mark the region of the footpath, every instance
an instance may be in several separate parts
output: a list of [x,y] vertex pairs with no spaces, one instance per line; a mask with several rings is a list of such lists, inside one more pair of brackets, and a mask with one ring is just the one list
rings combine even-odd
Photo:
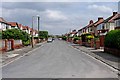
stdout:
[[31,44],[30,46],[26,46],[22,48],[18,49],[16,49],[12,51],[5,52],[0,55],[0,59],[1,57],[0,62],[1,66],[2,66],[12,61],[21,56],[23,56],[28,53],[28,52],[33,50],[39,47],[43,44],[47,42],[43,42],[41,43],[35,44],[33,48],[32,48]]
[[115,56],[111,54],[107,53],[104,52],[104,48],[98,49],[88,47],[82,46],[81,46],[78,44],[69,43],[71,46],[77,49],[78,49],[83,52],[95,58],[108,65],[118,71],[119,72],[117,72],[119,76],[120,74],[120,57]]

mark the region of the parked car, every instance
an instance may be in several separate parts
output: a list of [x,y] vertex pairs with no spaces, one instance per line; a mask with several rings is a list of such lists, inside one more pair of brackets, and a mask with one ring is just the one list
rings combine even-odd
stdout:
[[54,40],[51,38],[52,37],[48,38],[47,42],[52,42]]

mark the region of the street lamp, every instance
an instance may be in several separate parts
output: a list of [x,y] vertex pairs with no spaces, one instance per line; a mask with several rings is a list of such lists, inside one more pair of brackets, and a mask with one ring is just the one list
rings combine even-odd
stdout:
[[40,19],[39,15],[37,15],[38,19],[38,43],[39,41],[39,23]]
[[38,14],[37,16],[32,16],[32,49],[34,46],[33,40],[34,40],[33,32],[34,28],[33,30],[33,24],[34,22],[33,21],[34,17],[38,17],[38,42],[39,40],[39,22],[40,18]]

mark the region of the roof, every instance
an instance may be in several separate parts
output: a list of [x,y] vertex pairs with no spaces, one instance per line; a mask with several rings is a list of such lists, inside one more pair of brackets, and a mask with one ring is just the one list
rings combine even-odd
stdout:
[[118,16],[118,14],[117,14],[111,18],[108,22],[114,22],[115,18],[119,17]]
[[22,24],[18,24],[18,27],[21,28],[22,26]]
[[4,19],[5,18],[0,17],[0,22],[7,23],[6,19],[5,21]]
[[22,29],[25,30],[28,28],[26,26],[22,26]]
[[12,26],[17,26],[17,22],[8,22],[8,24],[10,24]]
[[104,23],[110,22],[114,22],[114,20],[115,16],[119,15],[117,13],[109,17],[105,20],[104,19]]
[[94,23],[94,26],[96,26],[104,22],[104,19],[102,18],[100,19]]
[[90,20],[88,25],[85,27],[90,27],[94,24],[93,21],[94,20]]
[[113,19],[115,20],[120,19],[120,14],[119,14]]

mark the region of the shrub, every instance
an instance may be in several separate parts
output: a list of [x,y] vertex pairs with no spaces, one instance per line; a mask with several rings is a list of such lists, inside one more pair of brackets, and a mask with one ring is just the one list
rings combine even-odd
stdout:
[[80,40],[80,37],[74,37],[73,41],[74,39],[74,41],[79,40]]
[[7,30],[2,32],[2,39],[9,39],[22,40],[23,43],[26,43],[29,39],[30,41],[30,35],[27,33],[21,30],[17,29],[7,29]]
[[26,41],[25,42],[24,40],[23,45],[26,46],[30,45],[30,40]]
[[106,36],[105,37],[105,43],[104,41],[105,47],[106,47],[118,49],[120,49],[120,30],[111,30],[113,31],[108,32]]
[[88,38],[89,40],[94,38],[94,36],[90,35],[86,36],[87,40]]
[[66,36],[62,36],[62,40],[67,40],[67,37]]

